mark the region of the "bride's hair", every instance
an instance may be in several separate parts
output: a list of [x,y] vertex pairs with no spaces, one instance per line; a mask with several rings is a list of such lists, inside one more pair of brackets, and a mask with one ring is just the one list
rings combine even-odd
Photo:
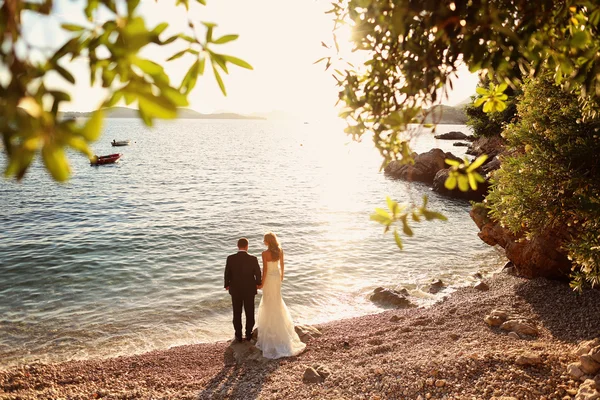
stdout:
[[266,243],[271,254],[273,260],[279,260],[281,251],[282,251],[281,247],[276,235],[271,232],[269,232],[264,235],[264,240]]

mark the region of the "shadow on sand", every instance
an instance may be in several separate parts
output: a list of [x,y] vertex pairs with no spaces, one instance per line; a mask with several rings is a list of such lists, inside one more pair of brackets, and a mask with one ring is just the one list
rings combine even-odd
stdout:
[[199,393],[197,398],[202,400],[207,399],[245,399],[252,400],[258,397],[264,384],[268,379],[269,375],[279,367],[279,360],[268,360],[263,358],[259,350],[255,348],[252,344],[246,342],[239,344],[234,344],[228,347],[224,354],[224,365],[221,371],[216,375],[207,383],[205,388]]
[[557,339],[573,343],[592,338],[600,335],[600,290],[587,289],[581,295],[573,291],[567,283],[539,278],[522,283],[516,286],[515,294],[529,304],[543,324],[552,334]]

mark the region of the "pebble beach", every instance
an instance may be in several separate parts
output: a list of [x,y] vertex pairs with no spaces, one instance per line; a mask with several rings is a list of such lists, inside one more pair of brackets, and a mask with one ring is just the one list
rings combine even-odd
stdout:
[[[600,290],[589,290],[581,294],[574,293],[566,283],[543,279],[527,280],[498,272],[485,281],[489,289],[484,291],[469,287],[462,288],[430,307],[394,310],[315,326],[321,333],[307,339],[307,350],[296,357],[273,360],[263,359],[251,343],[235,344],[224,342],[183,346],[132,356],[48,364],[23,365],[0,371],[0,399],[343,399],[592,399],[597,397],[582,397],[588,392],[593,394],[600,381],[600,374],[574,377],[570,365],[578,360],[576,350],[586,341],[600,336]],[[488,324],[483,320],[494,310],[518,316],[535,327],[536,335],[515,334]]]

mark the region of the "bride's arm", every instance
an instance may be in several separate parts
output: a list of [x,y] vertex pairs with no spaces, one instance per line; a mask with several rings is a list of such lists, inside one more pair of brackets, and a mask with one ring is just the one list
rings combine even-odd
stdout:
[[267,262],[264,251],[262,254],[263,267],[262,278],[261,284],[258,287],[258,289],[262,289],[262,288],[264,285],[267,275]]
[[284,277],[284,253],[282,248],[280,256],[281,277],[281,281],[283,281]]

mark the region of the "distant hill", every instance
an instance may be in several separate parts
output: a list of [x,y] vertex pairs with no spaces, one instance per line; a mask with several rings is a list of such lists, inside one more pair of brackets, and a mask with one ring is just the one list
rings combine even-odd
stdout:
[[[257,116],[249,116],[233,113],[225,113],[203,114],[191,109],[183,108],[179,108],[178,119],[244,119],[263,120],[264,118]],[[106,114],[106,118],[138,118],[138,110],[124,107],[114,107],[105,109]],[[85,118],[91,116],[91,112],[69,112],[58,113],[64,118],[78,118],[80,117]]]
[[458,106],[436,105],[431,110],[427,117],[422,123],[454,124],[465,124],[467,120],[467,117],[464,111],[463,106]]

